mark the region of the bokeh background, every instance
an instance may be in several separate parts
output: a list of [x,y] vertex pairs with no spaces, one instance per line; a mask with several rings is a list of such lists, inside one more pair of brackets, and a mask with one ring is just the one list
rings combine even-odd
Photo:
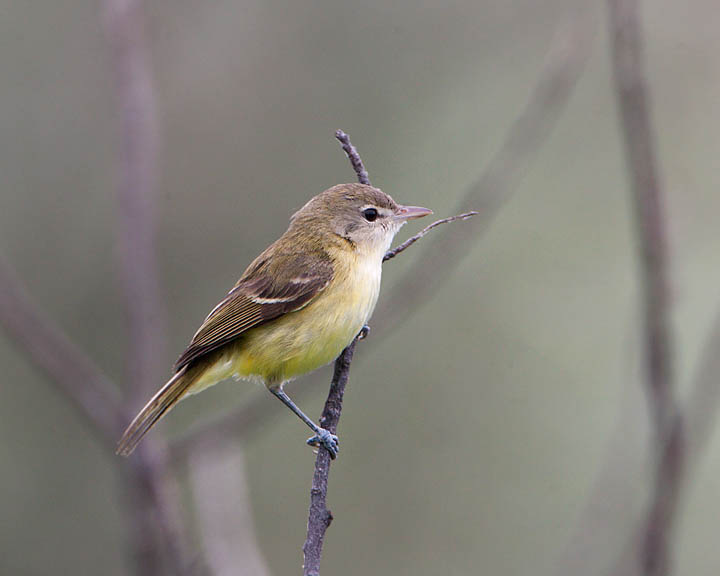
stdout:
[[[608,574],[644,511],[651,483],[646,407],[640,375],[640,317],[636,235],[611,72],[605,6],[601,2],[505,0],[323,2],[154,0],[143,3],[144,30],[154,83],[160,146],[155,196],[159,271],[168,317],[167,370],[200,322],[257,253],[284,231],[289,215],[319,190],[355,178],[332,133],[342,127],[358,146],[374,183],[401,202],[430,206],[438,216],[450,215],[467,189],[477,180],[530,96],[559,27],[581,8],[590,18],[591,56],[562,116],[512,196],[433,295],[389,334],[359,344],[340,426],[342,454],[331,469],[329,501],[335,520],[327,535],[324,574],[450,574]],[[126,376],[127,322],[117,260],[118,110],[107,39],[98,1],[14,2],[0,1],[0,250],[26,287],[28,296],[122,386]],[[82,574],[124,575],[133,571],[118,459],[93,433],[65,397],[4,331],[0,332],[0,573],[11,575]],[[720,152],[720,64],[719,7],[710,0],[644,2],[646,53],[662,179],[667,199],[677,374],[681,393],[687,392],[720,299],[720,204],[716,160]],[[231,413],[264,394],[268,405],[260,422],[227,452],[240,456],[246,476],[211,500],[254,532],[237,545],[256,542],[264,570],[276,575],[300,573],[313,459],[304,426],[266,392],[250,384],[225,383],[183,404],[153,433],[172,437],[216,413]],[[720,515],[720,438],[713,432],[683,494],[675,541],[676,573],[701,576],[720,572],[717,532]],[[204,547],[189,463],[175,466],[189,527],[188,555],[202,557]],[[427,238],[385,267],[382,301],[424,251]],[[288,388],[312,387],[300,404],[317,418],[331,373],[326,368]],[[247,518],[239,509],[245,488],[251,509]],[[405,227],[401,240],[419,225]]]

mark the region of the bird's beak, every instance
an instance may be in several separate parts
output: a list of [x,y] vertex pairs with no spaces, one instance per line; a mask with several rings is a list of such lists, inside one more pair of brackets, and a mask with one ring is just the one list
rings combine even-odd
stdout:
[[413,219],[421,218],[428,215],[433,214],[432,210],[423,207],[413,206],[404,206],[400,205],[394,215],[394,219],[397,220],[405,221]]

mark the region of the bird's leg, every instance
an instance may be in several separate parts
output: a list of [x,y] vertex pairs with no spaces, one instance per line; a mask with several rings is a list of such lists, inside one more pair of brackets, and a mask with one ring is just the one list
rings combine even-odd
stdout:
[[337,436],[322,428],[316,424],[307,416],[300,409],[279,386],[269,388],[270,392],[278,398],[302,420],[307,425],[312,429],[315,435],[307,440],[308,445],[318,446],[322,444],[328,451],[332,459],[335,459],[339,450],[339,441]]

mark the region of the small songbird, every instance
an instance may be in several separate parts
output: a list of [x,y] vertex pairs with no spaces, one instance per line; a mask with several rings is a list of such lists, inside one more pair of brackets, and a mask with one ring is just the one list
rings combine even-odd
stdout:
[[314,431],[307,444],[325,446],[333,458],[338,454],[338,439],[306,416],[283,391],[284,384],[296,377],[314,370],[334,360],[362,329],[371,316],[379,294],[383,257],[399,229],[409,220],[432,214],[427,208],[400,205],[379,189],[363,184],[340,184],[314,197],[292,216],[288,230],[252,262],[231,291],[209,314],[175,364],[173,376],[152,398],[129,425],[118,445],[117,453],[126,456],[132,452],[146,433],[180,400],[228,378],[260,381]]

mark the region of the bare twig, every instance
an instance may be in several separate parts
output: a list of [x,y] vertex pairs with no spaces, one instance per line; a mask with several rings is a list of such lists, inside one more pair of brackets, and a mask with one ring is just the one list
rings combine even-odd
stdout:
[[670,545],[678,494],[683,473],[684,439],[682,418],[675,401],[672,365],[673,353],[671,340],[666,237],[662,198],[656,164],[647,90],[644,74],[643,41],[636,0],[608,0],[609,18],[612,38],[613,68],[628,164],[631,177],[636,217],[638,226],[642,292],[644,296],[645,378],[654,438],[656,466],[653,495],[646,521],[640,560],[642,573],[651,576],[662,576],[670,572]]
[[34,363],[59,387],[78,409],[79,414],[91,424],[92,430],[110,446],[114,444],[116,437],[124,424],[125,416],[119,391],[107,375],[48,318],[31,303],[24,289],[6,261],[0,257],[0,322],[8,333],[29,356]]
[[383,258],[383,262],[390,260],[411,246],[416,242],[423,237],[430,231],[440,225],[458,220],[466,220],[480,213],[475,211],[471,211],[465,213],[441,219],[434,222],[424,228],[419,232],[394,248],[389,250],[386,253]]
[[[333,518],[326,505],[328,482],[331,459],[330,453],[325,447],[319,447],[312,482],[306,541],[303,546],[304,560],[304,576],[319,576],[319,571],[325,534]],[[335,362],[333,377],[328,395],[320,421],[320,426],[335,434],[341,414],[343,397],[356,344],[359,339],[367,335],[367,327],[364,327],[360,334],[345,348]],[[357,151],[346,134],[341,130],[337,130],[336,135],[348,157],[360,183],[370,185],[369,176]]]
[[335,137],[339,140],[357,176],[359,184],[371,185],[368,172],[365,168],[361,158],[356,149],[351,142],[348,135],[338,128],[335,133]]
[[[307,537],[303,547],[304,557],[304,576],[319,576],[319,570],[325,533],[333,518],[326,506],[329,470],[331,461],[330,453],[322,446],[318,451],[312,483],[307,533]],[[320,426],[335,434],[342,409],[342,402],[357,339],[357,337],[341,354],[336,361],[334,367],[334,372],[329,392],[320,421]]]

